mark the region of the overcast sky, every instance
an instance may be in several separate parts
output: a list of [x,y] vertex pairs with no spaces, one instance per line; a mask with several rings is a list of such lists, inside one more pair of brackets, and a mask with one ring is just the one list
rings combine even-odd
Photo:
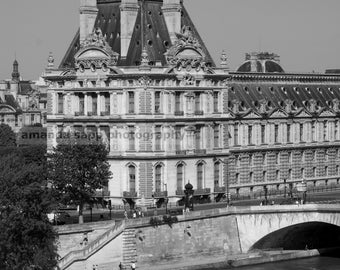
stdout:
[[[281,56],[281,64],[286,71],[307,72],[317,71],[322,73],[327,68],[340,68],[340,0],[184,0],[184,3],[201,35],[217,64],[220,62],[219,57],[223,49],[227,52],[231,69],[235,69],[243,62],[245,53],[252,51],[264,51],[275,52]],[[37,79],[45,67],[49,51],[53,51],[57,65],[65,53],[73,37],[79,26],[79,0],[0,0],[0,19],[1,47],[0,54],[0,79],[10,78],[15,52],[19,61],[21,74],[24,79]]]

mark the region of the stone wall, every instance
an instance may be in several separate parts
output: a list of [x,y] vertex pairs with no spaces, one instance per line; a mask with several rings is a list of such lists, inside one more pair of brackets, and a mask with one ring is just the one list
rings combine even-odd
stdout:
[[236,219],[230,216],[224,216],[212,219],[185,220],[170,226],[166,224],[156,227],[147,227],[136,230],[137,236],[137,260],[139,264],[148,265],[152,265],[157,262],[164,261],[185,259],[185,257],[217,255],[240,253],[240,244],[238,238]]
[[58,253],[60,257],[62,257],[71,251],[80,249],[85,247],[84,238],[87,237],[88,243],[92,242],[109,229],[115,225],[115,221],[106,221],[104,222],[99,222],[82,224],[78,224],[59,226],[55,227],[59,238],[58,241]]

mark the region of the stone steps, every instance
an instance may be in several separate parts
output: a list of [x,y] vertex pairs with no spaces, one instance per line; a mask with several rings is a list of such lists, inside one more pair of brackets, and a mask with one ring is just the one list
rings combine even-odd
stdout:
[[123,264],[123,269],[130,269],[132,263],[135,262],[136,262],[137,258],[136,239],[135,234],[135,230],[133,229],[131,230],[125,230],[123,233],[123,259],[122,266]]

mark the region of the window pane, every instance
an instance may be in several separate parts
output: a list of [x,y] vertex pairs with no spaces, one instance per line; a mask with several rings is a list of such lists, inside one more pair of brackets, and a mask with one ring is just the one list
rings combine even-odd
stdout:
[[161,182],[162,174],[161,176],[162,167],[159,165],[158,165],[155,170],[155,188],[156,192],[160,192],[161,190]]
[[129,182],[130,192],[135,193],[136,191],[135,173],[135,167],[133,166],[129,166]]
[[183,165],[178,165],[177,168],[177,190],[182,190],[183,188]]
[[198,189],[202,189],[203,187],[203,164],[198,164],[197,169],[197,187]]

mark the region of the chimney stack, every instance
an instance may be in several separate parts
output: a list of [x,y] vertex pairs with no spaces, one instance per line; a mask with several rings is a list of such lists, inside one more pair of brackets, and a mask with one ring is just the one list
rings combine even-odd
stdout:
[[81,43],[85,40],[87,36],[93,32],[94,27],[98,12],[97,4],[97,0],[80,0],[80,43]]
[[164,16],[170,36],[172,43],[173,43],[177,40],[176,33],[180,33],[181,31],[181,13],[182,9],[180,0],[163,0],[163,6],[162,8]]
[[121,13],[121,56],[122,58],[126,58],[130,44],[134,29],[138,13],[139,8],[138,1],[136,0],[122,0],[121,3],[120,7]]

